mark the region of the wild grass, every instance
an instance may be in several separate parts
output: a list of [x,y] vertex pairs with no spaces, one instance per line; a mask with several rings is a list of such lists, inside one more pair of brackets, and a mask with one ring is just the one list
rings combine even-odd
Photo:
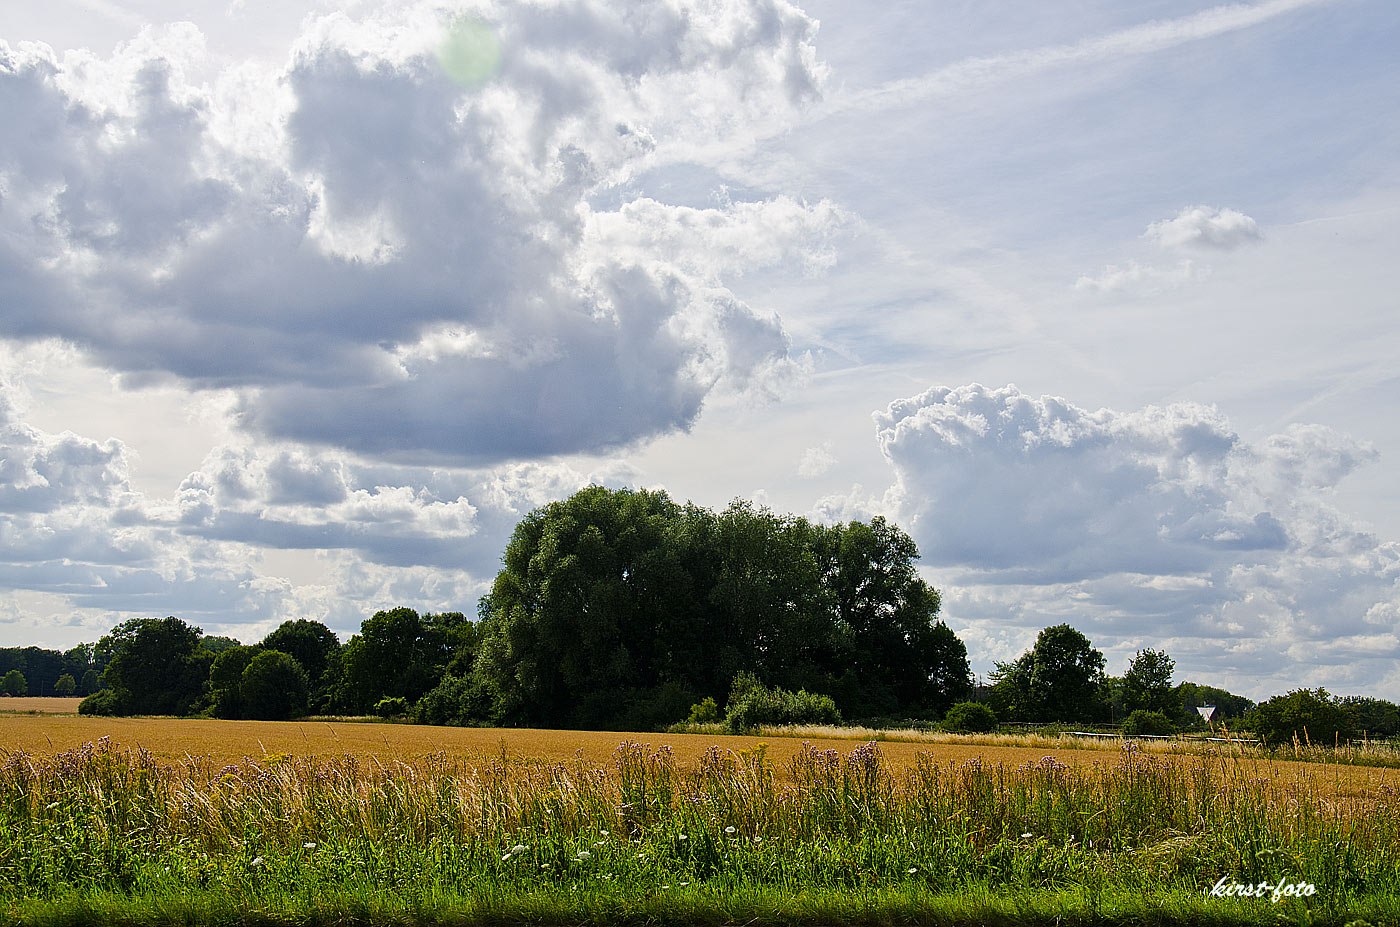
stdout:
[[[1035,764],[940,763],[925,755],[911,768],[891,768],[873,741],[844,754],[805,745],[783,771],[774,768],[763,745],[737,752],[712,747],[692,766],[680,768],[670,750],[623,742],[607,765],[522,763],[504,756],[475,766],[441,753],[409,763],[273,756],[221,767],[193,757],[174,763],[100,742],[45,758],[10,752],[0,765],[0,896],[11,921],[60,922],[120,920],[137,911],[165,911],[176,920],[234,921],[254,911],[305,922],[348,916],[480,922],[568,911],[576,923],[678,917],[839,922],[887,921],[898,912],[1020,910],[1030,922],[1050,910],[1089,922],[1130,911],[1176,912],[1186,919],[1280,913],[1322,924],[1361,912],[1400,920],[1400,801],[1390,786],[1345,796],[1306,776],[1284,783],[1226,756],[1201,757],[1191,765],[1125,750],[1111,762],[1071,767],[1048,757]],[[1211,899],[1203,893],[1220,880],[1314,882],[1318,894],[1307,900]]]
[[[1366,740],[1322,745],[1300,740],[1271,749],[1260,744],[1249,734],[1237,735],[1225,728],[1212,739],[1198,733],[1166,738],[1118,738],[1076,735],[1072,729],[1052,729],[974,734],[920,729],[822,725],[761,726],[753,733],[762,737],[860,741],[992,747],[1090,750],[1117,752],[1129,740],[1142,752],[1163,755],[1194,756],[1217,756],[1223,753],[1261,759],[1275,758],[1304,762],[1400,768],[1400,740]],[[718,735],[724,732],[723,724],[674,724],[671,732]]]

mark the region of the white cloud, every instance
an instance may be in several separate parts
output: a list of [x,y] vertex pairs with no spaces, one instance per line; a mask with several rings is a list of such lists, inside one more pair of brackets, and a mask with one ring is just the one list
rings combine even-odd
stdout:
[[594,2],[482,9],[479,16],[503,46],[499,73],[484,85],[462,86],[443,73],[437,54],[452,20],[437,5],[421,4],[356,20],[340,13],[310,19],[280,75],[245,64],[195,84],[204,39],[190,26],[147,31],[109,58],[0,45],[0,78],[11,118],[32,128],[1,139],[0,274],[8,282],[0,335],[21,339],[63,337],[138,383],[156,377],[240,391],[239,423],[255,433],[384,457],[472,464],[619,447],[691,425],[711,391],[768,393],[791,365],[780,320],[735,298],[725,281],[749,268],[794,259],[819,270],[839,213],[775,196],[694,211],[631,194],[625,184],[655,165],[708,159],[713,149],[793,121],[818,94],[825,73],[812,46],[816,23],[782,0],[628,6]]
[[1260,241],[1263,237],[1254,219],[1234,209],[1197,206],[1184,207],[1175,218],[1155,222],[1149,225],[1143,236],[1165,248],[1179,249],[1186,248],[1217,250],[1231,250],[1246,244]]
[[797,472],[798,476],[809,479],[821,476],[830,471],[838,461],[832,451],[831,442],[825,442],[821,445],[807,448],[797,466]]
[[958,590],[949,600],[950,617],[988,629],[1037,628],[1067,620],[1113,653],[1145,640],[1163,642],[1188,672],[1234,675],[1241,690],[1276,691],[1296,680],[1361,681],[1400,654],[1389,618],[1400,604],[1400,545],[1381,541],[1327,504],[1326,495],[1346,473],[1375,458],[1372,449],[1321,426],[1296,426],[1255,444],[1245,443],[1214,408],[1182,403],[1130,412],[1084,410],[1062,399],[976,385],[928,390],[876,414],[879,444],[896,477],[889,498],[902,525],[911,531],[935,580]]
[[1129,261],[1125,266],[1109,265],[1097,276],[1082,275],[1075,283],[1076,289],[1134,296],[1152,296],[1161,294],[1204,279],[1210,275],[1210,267],[1197,265],[1188,260],[1182,260],[1175,268],[1167,269],[1141,265],[1135,261]]

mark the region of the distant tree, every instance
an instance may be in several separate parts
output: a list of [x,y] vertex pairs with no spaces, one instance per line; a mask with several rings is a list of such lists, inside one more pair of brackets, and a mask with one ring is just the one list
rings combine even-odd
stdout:
[[763,725],[835,725],[841,723],[841,715],[830,697],[801,690],[796,692],[764,686],[752,673],[740,672],[734,679],[726,707],[725,726],[730,733],[745,733]]
[[1244,725],[1270,746],[1285,744],[1295,739],[1316,745],[1330,746],[1339,741],[1349,739],[1354,733],[1349,715],[1338,700],[1321,688],[1315,690],[1299,689],[1270,699],[1252,709],[1243,720]]
[[280,651],[260,650],[243,670],[239,692],[244,717],[257,720],[288,720],[306,714],[309,685],[307,673],[293,657]]
[[1178,723],[1191,726],[1199,726],[1204,723],[1196,709],[1201,706],[1209,705],[1215,707],[1214,723],[1228,723],[1240,719],[1255,703],[1248,698],[1234,694],[1220,688],[1189,682],[1183,682],[1175,687],[1175,693],[1181,707]]
[[1128,714],[1138,710],[1158,713],[1168,718],[1175,718],[1180,712],[1180,703],[1171,682],[1175,664],[1173,659],[1164,652],[1147,649],[1136,652],[1122,681],[1124,708]]
[[208,684],[213,713],[216,717],[228,719],[244,718],[244,706],[242,694],[243,672],[260,651],[260,647],[240,646],[225,650],[216,656],[211,665]]
[[84,696],[92,694],[98,691],[101,687],[101,682],[98,672],[94,669],[89,669],[84,672],[80,683],[79,694]]
[[113,716],[124,713],[123,707],[119,702],[113,689],[102,689],[84,698],[80,703],[78,710],[80,715]]
[[204,694],[214,654],[199,648],[200,631],[173,616],[164,619],[140,618],[121,623],[99,641],[94,650],[111,653],[111,658],[104,675],[104,681],[115,693],[114,698],[121,714],[183,715],[191,713]]
[[360,634],[354,636],[341,653],[335,704],[347,711],[367,714],[381,698],[401,697],[411,706],[441,681],[459,648],[475,640],[476,630],[468,618],[460,612],[420,615],[413,609],[402,607],[377,613],[362,623]]
[[852,669],[839,691],[841,702],[858,717],[922,709],[938,714],[971,694],[971,674],[964,644],[941,622],[935,621],[941,602],[939,593],[919,578],[915,565],[919,553],[911,537],[879,516],[867,524],[856,522],[816,530],[814,541],[824,586],[834,599],[836,622],[822,631],[833,636],[837,662]]
[[320,622],[304,619],[286,621],[262,640],[261,646],[266,649],[280,651],[291,655],[300,663],[307,673],[313,688],[321,684],[333,654],[340,649],[340,642],[332,630]]
[[708,696],[720,704],[735,673],[755,673],[776,689],[824,694],[857,716],[939,711],[971,691],[965,648],[937,618],[940,597],[913,568],[918,550],[906,534],[883,520],[826,527],[737,500],[719,514],[695,505],[679,506],[664,493],[592,487],[530,513],[516,526],[492,590],[472,670],[476,692],[490,694],[490,720],[505,724],[616,729],[649,716],[663,725],[685,715],[687,707]]
[[462,725],[480,721],[488,716],[491,698],[489,694],[481,691],[472,677],[448,674],[431,690],[415,703],[409,714],[415,723],[438,725]]
[[65,697],[73,695],[77,688],[77,684],[72,675],[65,673],[58,678],[54,685],[54,690],[57,695]]
[[1104,688],[1104,659],[1083,634],[1066,624],[1042,629],[1032,650],[1010,663],[998,663],[991,677],[994,683],[991,700],[999,716],[1008,716],[1017,720],[1086,722],[1101,719],[1107,710]]
[[708,696],[699,702],[692,705],[686,721],[692,724],[708,724],[718,722],[721,718],[718,706],[714,698]]
[[1347,715],[1352,729],[1356,734],[1379,739],[1391,738],[1400,734],[1400,706],[1388,701],[1366,697],[1349,696],[1340,698],[1337,702]]
[[0,688],[5,696],[22,696],[26,694],[28,687],[25,677],[18,669],[11,669],[4,675],[3,682],[0,682]]
[[204,635],[199,638],[199,647],[203,650],[216,655],[233,648],[244,646],[241,642],[231,637],[214,635]]

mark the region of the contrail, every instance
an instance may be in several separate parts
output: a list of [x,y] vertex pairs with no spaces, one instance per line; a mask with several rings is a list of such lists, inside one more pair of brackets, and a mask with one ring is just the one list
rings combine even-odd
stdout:
[[821,115],[835,115],[853,109],[889,108],[905,106],[933,97],[944,96],[994,82],[1018,77],[1059,65],[1145,54],[1255,26],[1276,17],[1334,0],[1269,0],[1256,4],[1230,4],[1174,20],[1156,21],[1074,43],[991,56],[968,58],[920,77],[902,79],[832,99]]

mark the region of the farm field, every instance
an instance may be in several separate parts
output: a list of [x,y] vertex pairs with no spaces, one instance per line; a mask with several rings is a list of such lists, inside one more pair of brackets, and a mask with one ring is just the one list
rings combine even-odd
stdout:
[[[159,760],[176,761],[196,760],[212,768],[277,754],[300,759],[351,757],[380,763],[413,762],[438,753],[472,766],[506,757],[517,763],[605,766],[623,741],[670,747],[679,769],[689,769],[712,747],[739,753],[766,742],[767,758],[781,776],[807,743],[816,749],[847,753],[859,743],[839,738],[807,738],[441,727],[400,724],[313,721],[273,722],[159,718],[111,718],[72,716],[0,715],[0,743],[8,750],[49,757],[107,737],[117,749],[144,750]],[[881,756],[891,770],[911,770],[921,754],[938,763],[959,764],[971,761],[1014,767],[1037,763],[1048,755],[1067,765],[1114,765],[1118,760],[1122,743],[1067,741],[1065,746],[1006,746],[969,743],[920,743],[881,741]],[[1400,790],[1400,769],[1231,757],[1229,761],[1281,786],[1302,786],[1333,796],[1360,796],[1384,788]],[[1161,755],[1160,760],[1189,765],[1197,763],[1195,756]]]
[[6,697],[0,698],[0,713],[27,713],[36,712],[46,714],[72,714],[76,715],[81,699],[76,697]]
[[285,723],[10,715],[0,721],[0,916],[6,924],[183,923],[349,924],[656,923],[713,924],[1109,924],[1400,924],[1400,770],[1261,760],[1232,755],[1148,754],[1141,751],[779,738],[442,728],[366,723]]

